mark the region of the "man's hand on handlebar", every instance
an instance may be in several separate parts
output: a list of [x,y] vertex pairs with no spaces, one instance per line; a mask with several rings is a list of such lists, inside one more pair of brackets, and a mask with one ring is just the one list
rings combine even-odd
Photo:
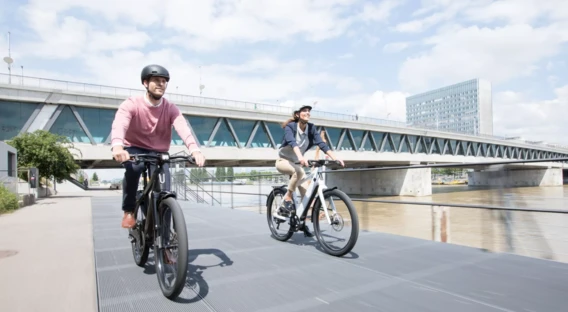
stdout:
[[194,158],[196,166],[202,167],[204,165],[205,161],[205,159],[203,155],[200,151],[195,151],[192,153],[192,157]]
[[113,158],[118,162],[122,163],[130,159],[130,155],[129,155],[128,151],[124,150],[122,146],[114,146],[112,152]]

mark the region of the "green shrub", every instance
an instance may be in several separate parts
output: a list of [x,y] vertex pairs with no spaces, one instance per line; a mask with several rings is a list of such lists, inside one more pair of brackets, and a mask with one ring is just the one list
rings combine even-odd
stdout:
[[18,209],[19,205],[18,204],[18,198],[16,194],[14,194],[4,187],[4,185],[0,185],[0,213],[8,212],[9,211]]

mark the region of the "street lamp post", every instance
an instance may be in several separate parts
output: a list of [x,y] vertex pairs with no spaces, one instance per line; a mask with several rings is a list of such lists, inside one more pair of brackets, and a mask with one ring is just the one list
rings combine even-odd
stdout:
[[7,56],[3,58],[4,62],[6,62],[8,66],[9,76],[9,84],[11,84],[11,64],[13,63],[13,59],[11,57],[10,37],[10,32],[8,32],[8,56]]

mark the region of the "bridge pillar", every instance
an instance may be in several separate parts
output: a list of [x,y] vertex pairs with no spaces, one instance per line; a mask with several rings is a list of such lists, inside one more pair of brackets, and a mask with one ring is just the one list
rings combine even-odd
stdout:
[[418,169],[403,169],[389,170],[363,171],[328,173],[326,175],[326,183],[328,187],[336,186],[349,195],[356,195],[377,196],[381,195],[402,196],[428,196],[432,194],[431,168],[420,168]]
[[562,168],[550,168],[548,169],[528,169],[508,170],[486,171],[476,171],[468,173],[468,185],[473,186],[500,186],[504,187],[525,186],[563,186],[563,175]]

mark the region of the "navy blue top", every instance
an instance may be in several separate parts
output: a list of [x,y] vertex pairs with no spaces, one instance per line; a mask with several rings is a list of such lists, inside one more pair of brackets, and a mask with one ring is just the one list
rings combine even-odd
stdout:
[[[308,136],[308,146],[307,150],[309,150],[312,146],[317,145],[325,153],[331,149],[328,146],[322,139],[319,133],[313,123],[308,123],[306,132]],[[297,122],[292,121],[288,123],[284,129],[284,136],[281,144],[281,148],[290,145],[292,148],[298,145],[296,141],[297,126]]]

